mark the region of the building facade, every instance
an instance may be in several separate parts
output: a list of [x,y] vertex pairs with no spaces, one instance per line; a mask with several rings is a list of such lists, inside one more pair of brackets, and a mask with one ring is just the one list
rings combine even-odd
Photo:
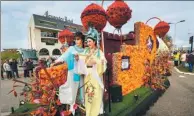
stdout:
[[46,58],[50,56],[57,56],[61,55],[61,53],[60,49],[62,45],[61,44],[58,40],[58,33],[63,30],[65,29],[69,29],[70,31],[74,33],[78,31],[82,31],[83,33],[83,27],[80,25],[75,24],[74,25],[73,20],[67,20],[67,17],[63,18],[58,17],[54,16],[48,14],[48,10],[43,16],[39,15],[33,14],[30,20],[28,27],[28,43],[29,49],[34,49],[36,50],[39,57],[42,58]]

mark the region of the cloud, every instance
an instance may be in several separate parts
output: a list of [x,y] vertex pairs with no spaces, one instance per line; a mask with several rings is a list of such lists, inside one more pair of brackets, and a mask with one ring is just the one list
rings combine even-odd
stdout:
[[[92,3],[96,3],[101,5],[101,1],[3,1],[1,6],[3,7],[1,11],[2,15],[1,26],[1,32],[2,46],[3,48],[14,47],[27,47],[27,26],[32,15],[33,14],[37,14],[42,15],[48,10],[51,15],[63,17],[66,16],[70,19],[74,19],[74,23],[81,24],[81,20],[80,17],[81,13],[86,6]],[[134,30],[134,23],[139,21],[146,22],[150,18],[155,16],[160,18],[165,21],[170,22],[174,22],[185,19],[187,22],[177,25],[176,33],[176,38],[181,38],[176,40],[179,45],[183,44],[188,45],[188,31],[193,32],[194,34],[194,16],[192,15],[194,11],[193,6],[194,2],[192,1],[134,1],[126,1],[126,2],[132,10],[132,18],[126,23],[128,24],[123,25],[122,30],[123,33],[127,33],[132,30]],[[107,22],[107,24],[104,30],[110,32],[114,32],[114,27]],[[109,5],[112,4],[112,1],[104,1],[104,9],[106,10]],[[159,22],[156,20],[151,20],[148,24],[153,27]],[[174,27],[172,24],[169,33],[173,38],[174,34]],[[9,43],[13,41],[15,43]]]

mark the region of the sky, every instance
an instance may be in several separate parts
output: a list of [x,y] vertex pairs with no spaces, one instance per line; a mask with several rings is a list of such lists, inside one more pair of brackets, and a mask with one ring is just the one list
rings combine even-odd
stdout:
[[[63,17],[67,16],[69,19],[73,19],[74,23],[82,25],[80,17],[82,12],[87,5],[94,3],[101,5],[101,1],[32,1],[2,1],[1,4],[1,50],[7,48],[28,48],[28,44],[27,35],[28,33],[27,28],[32,14],[44,15],[45,12],[48,11],[50,15],[58,16]],[[189,46],[189,36],[194,35],[194,6],[193,8],[194,1],[125,1],[132,10],[132,18],[122,27],[122,31],[124,34],[134,30],[134,23],[139,21],[145,23],[149,18],[153,17],[157,17],[164,21],[169,22],[175,23],[181,20],[185,20],[185,22],[177,24],[176,29],[176,36],[174,39],[175,29],[174,29],[175,25],[170,25],[170,29],[168,34],[172,36],[175,41],[175,44],[179,46]],[[106,27],[105,27],[104,31],[107,31],[111,33],[114,31],[114,27],[107,23]],[[153,27],[158,23],[158,20],[152,20],[147,24]],[[103,7],[106,10],[108,6],[114,2],[112,1],[105,1]],[[187,34],[191,32],[193,34]]]

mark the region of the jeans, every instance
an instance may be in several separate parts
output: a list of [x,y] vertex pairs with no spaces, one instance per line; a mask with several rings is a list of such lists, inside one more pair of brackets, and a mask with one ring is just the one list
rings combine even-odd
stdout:
[[10,79],[12,78],[12,74],[11,71],[6,71],[7,78]]
[[185,61],[181,61],[182,63],[181,62],[182,67],[185,67]]
[[174,66],[178,66],[178,61],[174,61]]
[[4,79],[3,71],[1,69],[1,78]]
[[193,70],[193,63],[189,63],[189,72],[192,72]]
[[29,77],[29,70],[24,70],[24,75],[25,79],[27,77]]
[[29,69],[28,72],[29,74],[27,75],[33,76],[33,69]]
[[15,74],[16,72],[16,77],[19,78],[18,70],[14,71],[12,71],[12,74],[15,79]]

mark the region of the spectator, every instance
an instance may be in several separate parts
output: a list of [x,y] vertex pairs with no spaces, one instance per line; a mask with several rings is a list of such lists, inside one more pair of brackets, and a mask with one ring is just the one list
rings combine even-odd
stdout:
[[189,54],[188,57],[189,70],[189,72],[193,72],[194,60],[194,52],[193,52]]
[[189,49],[186,54],[186,60],[188,63],[188,57],[190,53]]
[[31,77],[33,77],[33,71],[34,65],[32,60],[30,58],[28,61],[28,68],[27,68],[29,72]]
[[3,65],[3,67],[6,73],[7,77],[7,79],[11,79],[12,78],[11,69],[10,64],[9,66],[9,61],[7,59],[6,61]]
[[48,68],[49,66],[50,68],[50,66],[52,62],[52,58],[50,57],[49,57],[46,62]]
[[24,59],[22,66],[23,66],[24,74],[24,78],[28,77],[27,62],[27,59]]
[[1,59],[1,79],[4,80],[4,74],[3,76],[4,70],[3,65],[3,61]]
[[12,75],[15,79],[15,72],[18,79],[19,78],[18,69],[18,63],[14,58],[12,62],[12,59],[10,62],[10,66],[12,71]]
[[185,65],[186,59],[186,52],[184,51],[181,56],[181,60],[180,58],[181,62],[181,64],[184,68]]
[[178,66],[179,59],[179,55],[176,50],[174,53],[174,57],[173,55],[174,59],[174,66]]

